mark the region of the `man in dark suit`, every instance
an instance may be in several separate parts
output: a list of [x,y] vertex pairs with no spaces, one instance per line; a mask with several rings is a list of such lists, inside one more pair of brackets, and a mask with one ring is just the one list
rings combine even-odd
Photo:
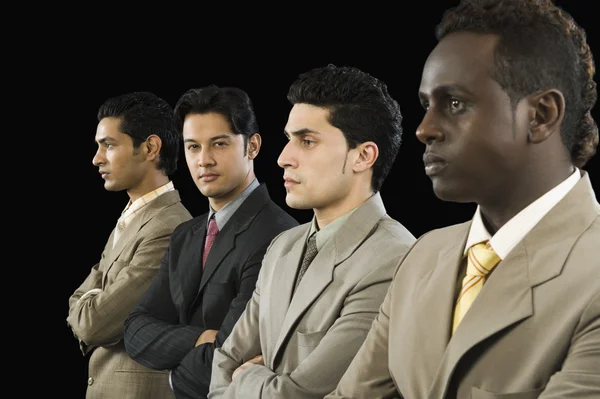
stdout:
[[425,146],[424,165],[437,197],[446,201],[471,202],[478,204],[472,220],[423,234],[402,260],[379,313],[363,345],[333,393],[325,398],[531,399],[600,398],[600,208],[584,165],[595,153],[598,142],[598,128],[590,113],[597,97],[593,57],[582,30],[571,16],[548,0],[465,0],[446,12],[437,30],[438,43],[424,65],[419,94],[425,113],[416,135]]
[[187,165],[198,188],[209,200],[209,212],[179,226],[173,234],[159,272],[146,293],[125,322],[125,348],[132,358],[145,366],[159,370],[170,369],[170,381],[177,398],[205,398],[208,392],[214,350],[222,345],[243,311],[254,290],[263,257],[272,239],[281,232],[297,225],[297,221],[272,201],[265,185],[257,181],[252,163],[261,148],[261,138],[250,98],[241,89],[210,86],[199,89],[191,89],[180,98],[175,107],[176,124],[183,136]]

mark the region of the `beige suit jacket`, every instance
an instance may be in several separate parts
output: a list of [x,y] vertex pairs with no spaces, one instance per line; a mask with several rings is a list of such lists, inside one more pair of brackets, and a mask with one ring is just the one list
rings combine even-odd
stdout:
[[[142,366],[130,358],[124,349],[122,338],[125,318],[149,286],[158,269],[168,244],[170,236],[175,227],[185,221],[191,219],[191,215],[182,204],[177,190],[163,194],[148,204],[128,225],[113,248],[114,229],[101,256],[100,262],[93,267],[85,280],[69,299],[69,312],[67,321],[79,343],[84,355],[91,352],[88,369],[88,385],[86,398],[111,398],[128,399],[175,398],[169,385],[167,372],[152,370]],[[97,294],[87,296],[78,301],[85,293],[94,289],[100,290]]]
[[[321,398],[333,389],[363,341],[387,291],[396,265],[416,238],[399,223],[387,216],[379,194],[375,194],[352,213],[337,232],[321,249],[309,267],[292,299],[292,292],[310,225],[304,224],[282,233],[273,240],[265,256],[254,294],[230,335],[221,348],[215,351],[209,398],[294,398]],[[243,363],[259,354],[263,355],[266,364],[251,366],[231,381],[233,371]]]
[[384,398],[431,399],[454,398],[467,399],[600,398],[600,206],[596,199],[588,177],[586,173],[577,184],[525,237],[494,270],[453,336],[450,335],[457,275],[469,229],[470,222],[433,231],[422,236],[400,264],[382,308],[363,346],[342,379],[336,391],[326,398]]

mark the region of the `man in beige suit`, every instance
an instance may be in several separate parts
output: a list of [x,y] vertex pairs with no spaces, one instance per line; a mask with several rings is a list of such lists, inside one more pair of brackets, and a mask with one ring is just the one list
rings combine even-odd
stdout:
[[369,335],[334,392],[325,398],[498,399],[600,398],[600,209],[587,172],[582,169],[595,153],[599,132],[590,112],[596,100],[593,59],[582,29],[564,12],[549,1],[491,0],[487,1],[465,1],[445,14],[437,31],[439,41],[424,65],[419,96],[426,111],[416,135],[425,146],[424,164],[436,195],[445,201],[474,202],[478,205],[472,221],[424,233],[400,264],[389,291]]
[[401,113],[397,103],[388,93],[385,84],[357,69],[330,65],[303,73],[289,89],[288,98],[293,105],[284,131],[289,140],[277,162],[283,168],[287,204],[294,209],[314,209],[313,221],[280,233],[272,242],[266,253],[253,296],[223,346],[215,351],[209,398],[294,398],[321,398],[333,389],[363,341],[387,291],[395,266],[416,239],[401,224],[387,215],[379,191],[396,157],[401,141]]
[[97,166],[107,191],[127,191],[129,201],[110,236],[98,264],[93,267],[85,280],[69,299],[68,323],[78,341],[83,354],[89,355],[87,398],[142,399],[175,398],[169,385],[167,372],[149,369],[132,360],[125,351],[123,343],[124,320],[146,290],[157,271],[172,232],[180,223],[191,219],[191,215],[182,204],[178,193],[169,177],[176,169],[181,135],[175,130],[172,107],[152,93],[136,92],[108,99],[99,109],[96,137],[98,148],[92,163]]

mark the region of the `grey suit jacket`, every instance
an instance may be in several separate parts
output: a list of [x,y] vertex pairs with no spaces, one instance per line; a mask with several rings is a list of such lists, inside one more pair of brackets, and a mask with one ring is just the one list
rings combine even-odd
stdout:
[[[379,194],[375,194],[351,214],[338,231],[321,249],[308,269],[292,299],[292,290],[311,223],[307,223],[282,233],[273,240],[265,256],[253,296],[223,346],[215,351],[209,398],[294,398],[321,398],[333,389],[363,341],[387,291],[395,266],[415,240],[412,234],[399,223],[387,216]],[[243,363],[259,354],[263,354],[265,365],[253,365],[231,380],[233,371]]]
[[[88,371],[88,386],[86,398],[112,398],[141,399],[174,397],[169,385],[167,373],[149,369],[132,360],[124,350],[123,339],[124,320],[149,286],[159,268],[160,262],[167,248],[170,236],[176,226],[185,221],[191,219],[191,215],[182,204],[177,191],[171,191],[160,196],[151,202],[134,218],[120,235],[119,240],[113,248],[114,229],[103,252],[99,263],[92,267],[89,275],[69,299],[69,310],[67,322],[79,342],[83,355],[90,353]],[[100,289],[99,293],[79,301],[83,294],[93,289]]]
[[450,335],[456,281],[470,222],[433,231],[421,237],[401,263],[380,312],[365,342],[335,391],[326,398],[426,398],[431,399],[454,398],[467,399],[600,398],[600,206],[596,200],[589,178],[586,173],[577,184],[524,238],[494,270],[453,336]]

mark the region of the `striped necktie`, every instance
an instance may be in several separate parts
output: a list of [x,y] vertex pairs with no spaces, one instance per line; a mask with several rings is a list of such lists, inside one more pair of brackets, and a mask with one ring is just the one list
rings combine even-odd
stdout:
[[468,253],[467,271],[462,283],[462,288],[457,301],[454,314],[453,327],[453,333],[472,304],[483,286],[487,276],[500,260],[499,256],[495,252],[488,241],[476,244],[469,248]]

